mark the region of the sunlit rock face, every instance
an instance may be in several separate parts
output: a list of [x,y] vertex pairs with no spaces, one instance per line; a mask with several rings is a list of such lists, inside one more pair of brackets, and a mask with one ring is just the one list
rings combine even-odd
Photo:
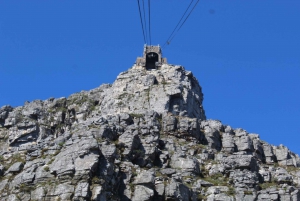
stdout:
[[[159,201],[242,200],[300,200],[300,157],[283,145],[273,146],[262,140],[258,134],[252,134],[241,128],[234,129],[216,120],[207,120],[202,106],[203,94],[198,82],[191,72],[187,71],[181,66],[167,64],[165,58],[159,65],[152,61],[150,69],[137,63],[127,71],[121,73],[113,84],[104,84],[97,88],[73,94],[66,98],[50,98],[44,101],[36,100],[19,107],[4,106],[0,108],[0,200],[36,200],[49,201],[53,200],[134,201]],[[140,64],[145,60],[139,58]]]
[[104,90],[102,94],[103,98],[101,104],[101,110],[102,114],[131,113],[141,114],[147,111],[152,110],[160,114],[170,113],[175,115],[201,119],[205,119],[205,113],[202,105],[203,97],[201,88],[197,80],[190,71],[186,71],[182,66],[176,66],[164,64],[158,69],[145,70],[146,69],[136,65],[127,71],[120,73],[115,82],[109,87]]

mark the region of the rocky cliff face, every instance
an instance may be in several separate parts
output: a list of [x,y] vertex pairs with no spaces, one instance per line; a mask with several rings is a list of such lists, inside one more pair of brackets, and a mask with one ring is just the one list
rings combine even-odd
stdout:
[[240,128],[234,129],[215,120],[207,120],[202,106],[203,96],[198,82],[191,72],[186,71],[183,67],[164,64],[160,70],[147,71],[136,66],[120,74],[112,85],[106,84],[89,91],[83,91],[65,98],[28,102],[22,107],[3,106],[0,111],[0,200],[93,200],[97,201],[120,200],[145,201],[167,200],[171,201],[224,200],[300,200],[300,157],[283,146],[273,146],[260,139],[258,134],[250,134]]

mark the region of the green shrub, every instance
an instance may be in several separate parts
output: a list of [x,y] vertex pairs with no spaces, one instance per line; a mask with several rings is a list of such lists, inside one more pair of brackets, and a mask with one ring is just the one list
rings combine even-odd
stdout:
[[44,169],[46,172],[49,172],[50,168],[47,166],[45,166]]

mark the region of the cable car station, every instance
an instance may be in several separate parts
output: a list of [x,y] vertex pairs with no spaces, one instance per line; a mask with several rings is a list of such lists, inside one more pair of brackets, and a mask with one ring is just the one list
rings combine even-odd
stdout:
[[139,66],[146,68],[147,70],[156,69],[160,69],[161,65],[167,63],[167,59],[162,57],[162,53],[161,48],[158,44],[158,46],[150,46],[144,45],[143,57],[138,57],[136,61],[136,65]]

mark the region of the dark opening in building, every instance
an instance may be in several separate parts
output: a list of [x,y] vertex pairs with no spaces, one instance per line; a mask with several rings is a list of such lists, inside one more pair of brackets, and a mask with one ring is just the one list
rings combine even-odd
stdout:
[[147,53],[146,58],[146,69],[156,69],[156,62],[158,62],[159,58],[157,53],[151,52],[149,53]]

